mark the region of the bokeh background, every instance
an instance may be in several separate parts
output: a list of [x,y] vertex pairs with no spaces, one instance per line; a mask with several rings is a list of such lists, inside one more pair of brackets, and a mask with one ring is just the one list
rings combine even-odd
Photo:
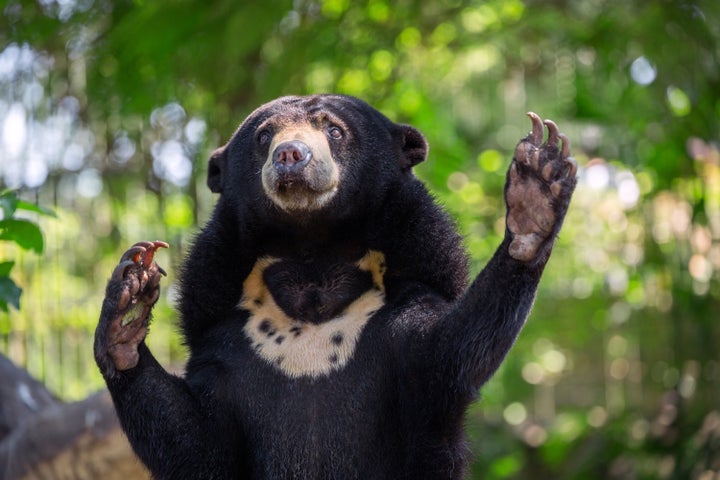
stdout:
[[245,116],[261,103],[283,94],[338,92],[360,96],[396,121],[413,124],[425,133],[431,145],[430,159],[416,170],[457,221],[477,272],[493,253],[504,231],[503,183],[515,143],[529,131],[528,109],[555,120],[570,137],[580,169],[579,186],[528,323],[499,373],[486,385],[466,421],[474,457],[471,478],[720,479],[720,1],[511,0],[467,1],[455,0],[290,0],[221,1],[0,0],[0,190],[13,190],[0,199],[0,350],[66,400],[80,399],[104,387],[92,358],[92,337],[106,280],[123,249],[138,240],[164,239],[172,246],[157,257],[170,273],[148,343],[164,365],[181,369],[186,355],[173,320],[174,275],[195,232],[207,218],[215,200],[204,184],[209,151],[225,142]]

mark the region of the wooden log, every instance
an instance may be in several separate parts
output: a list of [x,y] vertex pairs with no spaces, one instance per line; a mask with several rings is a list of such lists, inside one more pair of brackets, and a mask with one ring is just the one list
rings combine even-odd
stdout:
[[105,479],[110,480],[149,479],[150,475],[133,453],[120,427],[108,392],[100,392],[78,402],[64,403],[53,397],[42,384],[0,355],[0,436],[0,478],[11,480],[26,480],[35,479],[66,480]]

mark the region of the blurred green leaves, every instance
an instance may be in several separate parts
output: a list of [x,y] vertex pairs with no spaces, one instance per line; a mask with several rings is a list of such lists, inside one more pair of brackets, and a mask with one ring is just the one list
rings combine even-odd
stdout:
[[[56,216],[52,211],[18,199],[16,192],[6,191],[0,194],[0,207],[2,214],[0,221],[0,241],[12,242],[22,249],[33,251],[38,254],[42,253],[44,246],[43,236],[37,224],[29,220],[14,217],[19,212],[31,212],[37,214],[49,216]],[[0,262],[0,311],[8,311],[9,306],[20,309],[20,298],[22,291],[9,276],[15,264],[14,260]]]
[[32,250],[37,253],[41,253],[43,249],[43,236],[38,226],[33,222],[26,220],[9,218],[11,219],[6,219],[0,220],[0,241],[10,241],[15,243],[22,248],[26,250]]
[[7,312],[10,305],[18,309],[20,308],[20,302],[21,290],[10,277],[10,272],[15,262],[0,262],[0,310]]

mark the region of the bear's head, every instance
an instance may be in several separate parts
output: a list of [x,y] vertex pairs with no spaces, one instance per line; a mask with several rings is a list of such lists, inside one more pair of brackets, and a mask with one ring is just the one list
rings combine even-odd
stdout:
[[412,177],[411,168],[426,158],[428,148],[424,136],[413,127],[395,123],[361,100],[345,95],[284,96],[260,107],[244,121],[228,143],[214,152],[209,160],[208,187],[236,206],[263,213],[263,218],[279,218],[292,221],[302,221],[312,218],[330,221],[345,217],[380,201],[393,185]]

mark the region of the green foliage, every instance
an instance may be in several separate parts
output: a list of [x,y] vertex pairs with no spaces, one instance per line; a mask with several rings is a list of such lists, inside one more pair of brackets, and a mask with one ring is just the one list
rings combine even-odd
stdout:
[[28,250],[32,250],[37,253],[41,253],[43,249],[43,238],[39,228],[35,223],[27,220],[15,219],[9,218],[0,220],[0,240],[11,241],[15,243],[22,248]]
[[20,308],[20,302],[21,290],[10,277],[10,272],[15,262],[0,262],[0,310],[4,311],[8,311],[8,306],[11,305],[18,309]]
[[[29,220],[14,218],[18,211],[32,212],[43,215],[54,216],[51,211],[18,199],[15,192],[5,191],[0,194],[0,209],[2,213],[2,219],[0,219],[0,241],[12,242],[21,248],[27,250],[31,250],[39,254],[43,252],[43,237],[38,225]],[[0,263],[0,311],[8,311],[9,306],[20,309],[20,298],[22,291],[9,276],[16,262],[6,261]]]

